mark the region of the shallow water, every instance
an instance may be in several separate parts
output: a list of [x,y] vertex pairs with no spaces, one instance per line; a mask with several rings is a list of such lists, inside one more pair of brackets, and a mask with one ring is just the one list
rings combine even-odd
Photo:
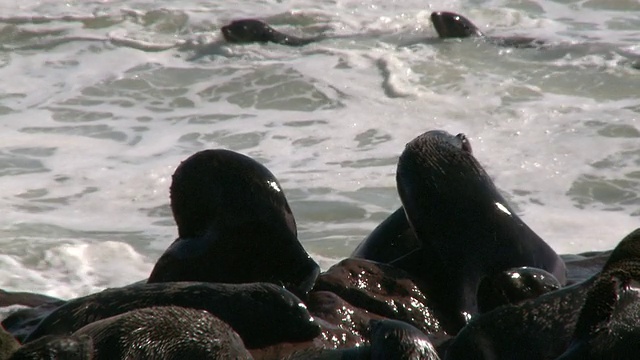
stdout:
[[[395,164],[406,143],[431,128],[468,134],[476,156],[525,221],[560,253],[608,249],[639,225],[640,198],[640,4],[631,0],[549,1],[453,1],[445,8],[420,1],[200,1],[22,1],[0,2],[0,178],[0,289],[36,291],[67,298],[146,278],[155,261],[177,235],[168,204],[168,189],[175,166],[194,152],[208,148],[229,148],[260,160],[279,178],[297,219],[300,240],[324,269],[348,254],[377,224],[400,205],[395,186]],[[508,49],[473,40],[437,42],[428,15],[437,9],[464,13],[489,35],[527,35],[547,40],[545,49]],[[260,17],[284,32],[309,36],[324,34],[337,37],[296,49],[275,45],[226,45],[217,30],[232,19]]]

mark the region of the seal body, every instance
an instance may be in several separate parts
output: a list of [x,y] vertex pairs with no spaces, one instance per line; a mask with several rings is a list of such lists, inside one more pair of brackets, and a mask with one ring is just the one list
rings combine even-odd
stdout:
[[459,14],[451,12],[434,12],[430,15],[432,23],[440,38],[444,39],[449,38],[466,38],[471,37],[481,39],[496,45],[508,47],[521,48],[538,48],[544,45],[543,41],[533,38],[517,36],[509,37],[502,37],[486,36],[478,27],[465,17]]
[[516,214],[496,188],[491,179],[471,153],[458,146],[454,136],[443,131],[428,131],[408,143],[398,161],[397,176],[398,191],[410,225],[420,243],[420,248],[391,263],[423,281],[428,288],[422,290],[429,295],[435,307],[444,313],[443,324],[448,333],[454,334],[465,325],[469,318],[478,312],[476,298],[479,282],[485,276],[516,267],[527,266],[540,268],[554,275],[562,285],[566,282],[566,268],[561,258],[533,231]]
[[303,38],[285,34],[274,29],[264,22],[256,19],[243,19],[236,20],[222,27],[221,31],[225,40],[231,43],[245,44],[248,43],[266,43],[270,42],[283,45],[292,46],[303,46],[323,39],[322,37],[308,38]]
[[415,283],[412,276],[404,271],[382,263],[378,263],[362,259],[347,258],[335,265],[319,276],[313,291],[331,291],[347,302],[355,306],[382,317],[404,321],[429,334],[440,334],[444,332],[428,298]]
[[61,336],[49,335],[24,345],[15,352],[9,359],[12,360],[30,360],[53,359],[78,360],[93,360],[93,344],[91,340],[88,336]]
[[517,304],[529,299],[533,299],[538,297],[543,294],[553,291],[558,290],[561,286],[558,280],[551,274],[541,269],[526,267],[518,267],[487,276],[480,281],[477,294],[478,310],[482,313],[487,312],[499,306],[507,304]]
[[[602,271],[584,282],[557,290],[520,304],[503,306],[474,318],[462,329],[448,347],[445,359],[451,360],[464,359],[521,359],[526,360],[555,359],[566,351],[572,342],[575,330],[589,328],[578,324],[578,319],[583,318],[588,319],[585,324],[590,324],[594,318],[598,324],[603,317],[592,307],[586,305],[585,299],[592,298],[594,285],[620,272],[637,271],[640,267],[640,229],[637,229],[622,240],[614,250]],[[635,330],[639,327],[635,315],[631,321]],[[615,297],[607,296],[595,297],[609,301]],[[608,312],[607,307],[594,307]],[[628,309],[633,309],[638,305],[634,305]],[[637,296],[632,302],[636,304]]]
[[[362,258],[384,263],[389,263],[419,248],[421,244],[415,235],[409,224],[404,208],[400,207],[381,223],[356,247],[351,256],[357,258]],[[465,134],[459,133],[455,137],[447,138],[450,143],[465,152],[472,153],[471,143]]]
[[181,163],[174,173],[171,188],[171,206],[178,229],[179,238],[167,249],[157,262],[148,280],[149,283],[178,281],[196,281],[232,283],[269,282],[285,286],[289,290],[302,296],[310,290],[320,270],[318,265],[307,253],[298,240],[295,220],[279,182],[267,168],[247,156],[227,150],[216,149],[198,152]]
[[94,348],[93,360],[123,359],[148,359],[169,360],[192,359],[230,359],[247,360],[253,358],[245,347],[239,335],[226,323],[206,311],[173,306],[138,309],[91,323],[74,332],[74,336],[89,336],[92,340]]
[[164,306],[177,306],[199,310],[205,310],[229,324],[240,334],[245,345],[249,348],[257,348],[283,342],[298,342],[310,340],[320,334],[320,328],[311,316],[303,303],[294,295],[282,288],[268,283],[239,284],[241,285],[181,282],[171,283],[143,284],[139,286],[110,289],[83,297],[71,300],[51,313],[39,325],[27,338],[26,342],[32,341],[46,335],[69,335],[92,322],[142,308]]

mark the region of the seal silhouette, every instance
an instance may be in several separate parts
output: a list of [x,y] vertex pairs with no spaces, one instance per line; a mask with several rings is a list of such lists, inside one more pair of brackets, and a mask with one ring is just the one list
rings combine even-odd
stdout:
[[241,337],[247,348],[258,348],[282,342],[298,342],[310,340],[320,334],[320,328],[299,298],[281,287],[268,283],[234,284],[221,284],[190,282],[175,282],[173,283],[157,283],[110,289],[71,300],[48,315],[26,339],[26,343],[47,335],[69,335],[90,323],[141,308],[165,306],[176,306],[207,311],[230,325]]
[[544,45],[544,42],[538,39],[520,36],[502,37],[485,35],[478,27],[465,17],[456,13],[443,11],[433,12],[430,16],[432,23],[440,38],[444,39],[451,38],[477,38],[499,46],[519,48],[538,48]]
[[318,264],[308,255],[298,240],[295,220],[281,186],[275,177],[265,166],[246,156],[229,150],[216,149],[200,151],[182,162],[175,171],[170,189],[171,207],[178,229],[178,237],[158,260],[148,279],[149,283],[176,281],[198,281],[232,283],[269,282],[285,286],[289,290],[301,296],[310,290],[320,271]]
[[274,29],[264,22],[256,19],[242,19],[235,20],[221,28],[221,32],[226,41],[230,43],[244,44],[249,43],[265,43],[270,42],[283,45],[294,46],[303,46],[323,39],[326,37],[320,37],[304,38],[291,35],[285,34]]
[[476,296],[480,281],[485,276],[516,267],[527,266],[540,268],[554,275],[562,285],[566,282],[566,268],[561,258],[532,230],[521,220],[496,188],[492,180],[472,154],[461,147],[459,139],[445,131],[436,130],[427,132],[410,141],[399,158],[396,176],[399,195],[409,223],[420,244],[420,248],[390,263],[423,280],[428,289],[421,289],[429,295],[435,307],[445,314],[441,319],[446,331],[451,334],[457,333],[466,323],[470,317],[478,312]]

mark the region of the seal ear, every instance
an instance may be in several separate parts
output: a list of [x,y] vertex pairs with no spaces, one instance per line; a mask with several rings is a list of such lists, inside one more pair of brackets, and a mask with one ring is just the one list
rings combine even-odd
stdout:
[[640,261],[640,227],[623,238],[613,251],[603,268],[603,272],[617,268],[620,262],[629,261]]

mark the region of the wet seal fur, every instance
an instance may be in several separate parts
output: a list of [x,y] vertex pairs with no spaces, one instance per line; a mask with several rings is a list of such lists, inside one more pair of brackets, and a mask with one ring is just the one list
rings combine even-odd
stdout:
[[363,259],[348,258],[339,262],[320,275],[313,291],[330,291],[354,306],[383,317],[404,321],[429,334],[440,334],[444,332],[436,314],[431,306],[429,297],[423,293],[414,281],[413,276],[402,270],[383,263],[378,263]]
[[306,349],[296,352],[285,358],[287,360],[387,360],[440,360],[436,351],[429,338],[420,330],[402,321],[387,319],[369,321],[367,335],[370,343],[356,347],[337,349],[326,349],[316,348]]
[[298,241],[296,223],[281,186],[275,177],[265,166],[246,156],[229,150],[216,149],[200,151],[183,161],[174,172],[170,189],[171,207],[178,229],[178,237],[158,260],[148,280],[149,283],[177,281],[199,281],[229,283],[271,282],[285,287],[298,295],[303,296],[311,289],[320,271],[318,264],[311,258]]
[[221,28],[221,32],[226,41],[230,43],[242,44],[253,43],[266,43],[270,42],[283,45],[294,46],[302,46],[324,39],[325,37],[302,38],[282,33],[274,29],[264,22],[256,19],[242,19],[233,21]]
[[518,267],[485,277],[480,282],[477,295],[478,309],[480,313],[484,313],[506,304],[517,304],[529,299],[534,299],[546,293],[557,290],[562,287],[560,282],[551,274],[541,269],[528,267]]
[[[401,257],[419,248],[421,243],[416,237],[408,222],[404,208],[400,207],[374,229],[356,248],[352,253],[351,257],[358,258],[362,258],[384,263],[388,263]],[[472,147],[468,138],[465,134],[459,133],[455,137],[450,139],[451,144],[470,154],[472,153]]]
[[39,325],[27,338],[26,343],[47,335],[69,335],[90,323],[137,309],[156,306],[178,306],[195,309],[205,310],[229,324],[241,337],[248,349],[262,347],[283,342],[298,342],[310,340],[320,334],[320,328],[311,316],[303,303],[294,295],[281,287],[267,283],[237,284],[221,284],[186,282],[146,284],[129,287],[111,289],[71,300],[51,313]]
[[485,35],[478,27],[465,17],[459,14],[451,12],[434,12],[430,15],[432,23],[440,38],[444,39],[451,38],[478,38],[499,46],[519,48],[539,48],[545,45],[543,41],[533,38],[516,36],[510,37],[497,37]]
[[91,340],[88,336],[61,336],[49,335],[24,345],[15,352],[8,360],[40,360],[44,359],[69,360],[93,360],[93,344]]
[[527,266],[540,268],[553,274],[561,284],[566,283],[566,267],[561,258],[532,230],[521,220],[496,188],[491,179],[471,153],[462,149],[457,138],[446,132],[437,130],[424,133],[407,144],[399,159],[396,176],[398,191],[410,225],[421,244],[420,248],[390,263],[419,278],[428,287],[421,290],[428,294],[435,308],[446,315],[438,317],[448,334],[456,334],[478,310],[476,298],[479,283],[485,276],[516,267]]
[[173,306],[168,307],[155,307],[139,309],[90,323],[75,332],[74,336],[88,336],[92,339],[94,346],[93,360],[128,359],[156,359],[160,360],[199,359],[230,359],[247,360],[253,358],[245,347],[239,335],[226,323],[206,311]]
[[[532,360],[555,359],[566,351],[570,344],[585,301],[596,282],[620,271],[635,271],[640,268],[640,229],[636,229],[622,240],[611,254],[602,271],[583,282],[548,293],[533,300],[526,301],[518,305],[504,306],[473,318],[466,327],[462,329],[447,348],[445,360],[508,359]],[[592,310],[586,310],[589,314]]]
[[590,290],[581,311],[569,349],[556,360],[586,360],[609,359],[628,360],[637,359],[640,353],[640,263],[624,265],[624,270],[612,271],[600,277]]

